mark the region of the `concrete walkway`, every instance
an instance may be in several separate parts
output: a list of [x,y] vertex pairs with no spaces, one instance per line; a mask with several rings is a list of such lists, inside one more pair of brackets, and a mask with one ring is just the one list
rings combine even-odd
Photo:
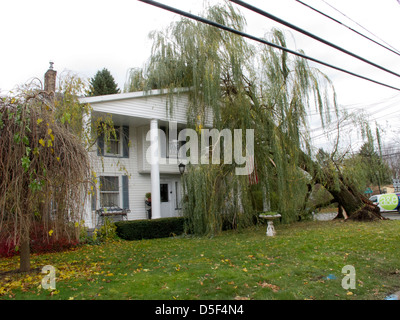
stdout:
[[[331,220],[335,218],[337,214],[336,212],[331,212],[333,213],[319,213],[314,215],[314,220],[323,221],[327,221]],[[400,215],[397,211],[395,212],[386,212],[382,213],[382,216],[391,220],[400,220]]]
[[400,214],[397,212],[386,212],[381,214],[382,216],[391,220],[400,220]]

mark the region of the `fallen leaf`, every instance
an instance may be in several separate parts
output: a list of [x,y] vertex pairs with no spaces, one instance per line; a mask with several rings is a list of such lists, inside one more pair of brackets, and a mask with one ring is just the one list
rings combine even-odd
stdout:
[[233,299],[236,300],[250,300],[250,298],[248,297],[243,297],[237,296]]
[[281,289],[278,286],[271,284],[265,282],[265,280],[262,284],[261,282],[262,281],[258,282],[258,285],[262,287],[263,288],[268,288],[272,289],[273,292],[277,292]]

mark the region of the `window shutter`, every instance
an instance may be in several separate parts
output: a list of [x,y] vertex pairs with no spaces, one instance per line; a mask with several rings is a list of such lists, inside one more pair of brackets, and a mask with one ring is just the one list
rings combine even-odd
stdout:
[[91,210],[94,211],[96,210],[97,195],[97,191],[95,187],[93,191],[92,190],[91,201]]
[[122,178],[122,205],[123,209],[129,209],[129,179],[127,175],[123,175]]
[[104,133],[102,133],[98,136],[97,140],[97,144],[98,146],[97,151],[97,155],[100,156],[104,156]]
[[128,158],[129,156],[129,126],[123,126],[122,129],[122,155],[124,158]]

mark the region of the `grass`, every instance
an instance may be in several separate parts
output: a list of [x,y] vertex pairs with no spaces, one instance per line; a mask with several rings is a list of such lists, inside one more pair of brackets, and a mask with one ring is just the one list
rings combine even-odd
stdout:
[[[118,241],[96,246],[86,245],[68,252],[32,256],[32,268],[37,269],[28,274],[4,273],[0,276],[0,299],[80,300],[103,299],[121,300],[126,299],[179,299],[210,299],[215,300],[250,299],[269,299],[290,300],[317,299],[382,300],[388,295],[400,289],[400,261],[399,257],[400,239],[400,221],[383,221],[371,223],[362,223],[335,221],[322,222],[299,222],[291,225],[276,225],[277,237],[265,237],[266,226],[256,227],[239,232],[229,231],[212,238],[182,237],[136,241]],[[40,285],[44,275],[39,272],[44,265],[53,265],[56,269],[56,290],[45,290]],[[342,268],[347,265],[355,266],[356,273],[356,288],[345,290],[342,286]],[[18,268],[18,257],[0,259],[0,272]],[[326,276],[333,274],[337,278],[329,281]]]

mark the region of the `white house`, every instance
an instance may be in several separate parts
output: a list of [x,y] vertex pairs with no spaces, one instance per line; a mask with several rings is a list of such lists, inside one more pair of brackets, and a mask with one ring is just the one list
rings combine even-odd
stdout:
[[[84,221],[88,227],[93,228],[101,224],[104,215],[109,215],[116,219],[152,219],[180,216],[181,186],[181,176],[178,165],[177,152],[178,140],[169,138],[170,127],[175,126],[178,131],[186,126],[187,117],[188,95],[185,89],[175,91],[173,98],[173,105],[165,91],[159,90],[80,98],[80,103],[89,103],[92,108],[92,119],[111,115],[118,136],[110,140],[106,147],[101,136],[91,153],[92,168],[95,172],[97,183],[94,193],[87,205],[87,215]],[[148,208],[145,202],[145,195],[151,191],[151,217]],[[165,132],[166,140],[160,132]]]

